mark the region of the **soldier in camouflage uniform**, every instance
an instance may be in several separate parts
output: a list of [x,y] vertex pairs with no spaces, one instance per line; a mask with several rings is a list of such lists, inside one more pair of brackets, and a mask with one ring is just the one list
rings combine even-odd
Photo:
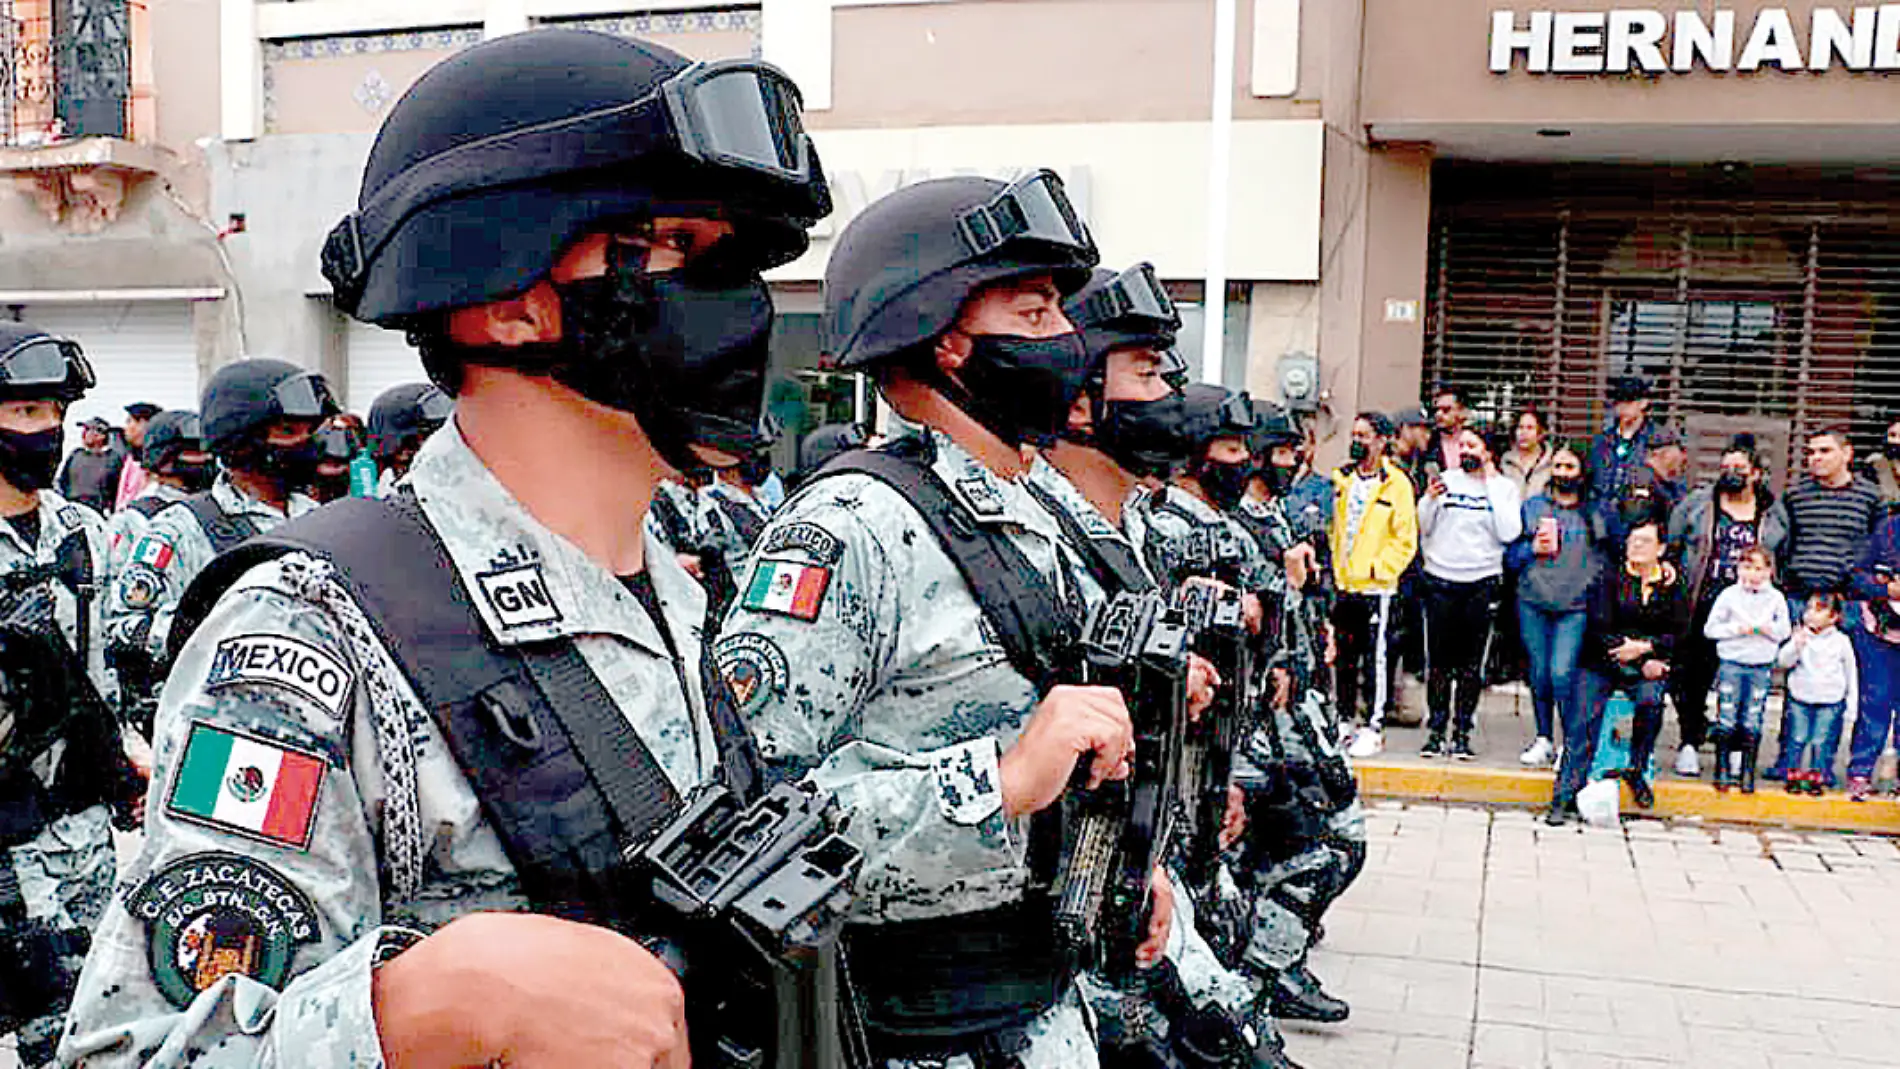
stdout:
[[[115,862],[105,790],[123,782],[116,728],[104,706],[95,707],[99,719],[70,722],[41,738],[38,729],[68,715],[69,710],[31,707],[30,676],[54,667],[31,639],[53,632],[75,653],[85,648],[87,680],[106,702],[117,697],[98,642],[99,600],[52,578],[0,594],[0,616],[10,660],[0,672],[0,855],[0,1033],[15,1031],[18,1057],[28,1067],[50,1063],[88,934],[97,924],[114,886]],[[58,563],[64,545],[98,575],[105,563],[104,520],[89,507],[62,499],[51,489],[63,444],[62,423],[68,405],[94,384],[78,345],[52,337],[21,323],[0,323],[0,517],[0,576],[18,577],[23,570]]]
[[[711,70],[645,41],[551,28],[508,36],[468,49],[425,74],[391,112],[369,157],[360,208],[334,230],[323,266],[347,312],[422,337],[425,367],[458,402],[453,421],[423,446],[397,499],[342,501],[269,537],[281,540],[343,509],[380,516],[404,507],[436,543],[443,592],[471,611],[480,649],[566,648],[623,717],[665,786],[682,796],[711,779],[732,736],[715,728],[700,667],[704,596],[642,523],[659,472],[699,461],[700,419],[758,420],[771,315],[759,271],[796,256],[829,201],[797,120],[797,95],[775,70],[747,61]],[[293,551],[243,572],[180,649],[158,713],[158,769],[147,810],[147,840],[92,948],[61,1055],[94,1066],[686,1065],[688,1051],[680,984],[658,957],[612,929],[546,915],[502,830],[500,799],[480,790],[419,693],[481,682],[410,678],[398,663],[419,636],[383,633],[331,558]],[[692,109],[708,79],[740,125],[776,135],[801,165],[782,173],[730,162],[735,146],[655,121],[669,97]],[[550,824],[577,818],[584,794],[570,786],[567,796],[541,795]]]
[[386,389],[372,403],[366,427],[377,469],[376,491],[378,496],[388,496],[411,468],[422,444],[449,419],[453,411],[453,400],[439,388],[430,383],[402,383]]
[[148,532],[152,518],[169,505],[210,488],[215,475],[214,461],[203,447],[200,421],[194,412],[183,410],[160,411],[149,423],[140,453],[140,462],[151,478],[143,490],[108,519],[108,568],[101,585],[108,591],[114,578],[126,569],[134,546]]
[[[1032,815],[1056,803],[1080,757],[1087,759],[1092,784],[1127,773],[1133,731],[1119,693],[1105,688],[1051,685],[1054,666],[1005,641],[1001,614],[1021,612],[1030,638],[1074,640],[1082,613],[1081,577],[1061,527],[1028,490],[1025,445],[1059,432],[1087,377],[1086,353],[1059,303],[1085,281],[1097,254],[1052,174],[1043,172],[1012,185],[974,177],[921,182],[873,203],[842,232],[826,271],[826,338],[841,367],[868,369],[894,411],[921,430],[877,455],[905,467],[889,476],[836,469],[801,486],[765,529],[718,644],[719,660],[770,765],[835,792],[853,816],[850,831],[867,856],[849,939],[854,971],[866,995],[867,1024],[879,1067],[1089,1069],[1097,1064],[1095,1037],[1053,939],[1047,903],[1037,906],[1028,859]],[[981,604],[913,495],[937,494],[946,520],[1021,564],[1004,578],[1021,583],[1021,601]],[[1159,956],[1168,909],[1158,907],[1144,960]]]
[[[1135,538],[1145,533],[1131,504],[1147,494],[1142,480],[1162,477],[1187,457],[1176,431],[1185,405],[1175,382],[1187,369],[1173,347],[1180,320],[1150,266],[1144,263],[1122,274],[1097,269],[1088,285],[1063,306],[1087,343],[1091,370],[1085,395],[1076,402],[1062,439],[1047,447],[1030,476],[1030,488],[1065,528],[1071,544],[1083,548],[1083,597],[1093,609],[1113,590],[1153,588],[1156,584]],[[1293,1067],[1270,1017],[1248,1024],[1254,985],[1222,963],[1196,928],[1193,896],[1177,893],[1175,923],[1164,968],[1172,969],[1192,1010],[1163,1020],[1152,1001],[1086,977],[1082,986],[1103,1023],[1104,1064],[1141,1064],[1139,1050],[1113,1050],[1115,1039],[1125,1048],[1170,1041],[1178,1058],[1221,1046],[1209,1038],[1231,1035],[1222,1065],[1285,1069]],[[1177,868],[1172,879],[1178,891],[1188,885]]]
[[[1310,677],[1307,663],[1319,655],[1309,630],[1304,587],[1311,565],[1311,555],[1274,565],[1246,528],[1233,516],[1255,474],[1249,445],[1259,426],[1250,401],[1215,386],[1190,386],[1180,430],[1190,459],[1168,488],[1150,497],[1145,508],[1148,554],[1157,571],[1179,583],[1200,577],[1236,586],[1251,602],[1260,638],[1260,671],[1264,680],[1254,731],[1236,761],[1236,778],[1250,798],[1242,880],[1252,897],[1252,931],[1242,962],[1262,986],[1253,1012],[1257,1021],[1273,1016],[1323,1020],[1343,1020],[1344,1004],[1323,994],[1304,963],[1313,940],[1311,917],[1302,914],[1291,887],[1332,870],[1338,860],[1315,840],[1290,846],[1275,839],[1275,849],[1264,853],[1259,847],[1282,822],[1268,819],[1288,812],[1282,805],[1261,808],[1267,779],[1261,770],[1297,763],[1273,749],[1290,737],[1288,711],[1305,700],[1299,680]],[[1256,742],[1268,747],[1265,756],[1255,751]]]
[[339,410],[322,375],[283,361],[259,358],[238,361],[217,370],[205,387],[200,407],[204,446],[219,459],[221,470],[210,490],[155,513],[145,534],[133,543],[115,577],[106,605],[106,638],[111,651],[133,663],[142,657],[163,668],[173,618],[188,585],[218,554],[245,537],[266,532],[317,507],[301,490],[314,475],[321,447],[315,436],[320,424]]

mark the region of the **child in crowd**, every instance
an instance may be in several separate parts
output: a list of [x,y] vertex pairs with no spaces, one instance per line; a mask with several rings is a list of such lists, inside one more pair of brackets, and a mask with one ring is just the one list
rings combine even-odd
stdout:
[[1717,723],[1711,732],[1716,761],[1714,787],[1725,793],[1731,785],[1739,785],[1744,794],[1755,791],[1755,769],[1766,703],[1778,649],[1792,636],[1786,598],[1773,584],[1773,557],[1764,547],[1754,545],[1739,556],[1736,582],[1722,591],[1713,604],[1703,634],[1715,642],[1720,665],[1717,674]]
[[1844,716],[1858,704],[1857,659],[1850,639],[1839,629],[1843,608],[1836,594],[1815,594],[1807,602],[1802,624],[1779,654],[1779,664],[1790,669],[1787,680],[1787,714],[1784,721],[1790,734],[1785,750],[1790,756],[1786,787],[1789,793],[1822,794],[1824,779],[1835,757],[1825,744],[1834,735]]

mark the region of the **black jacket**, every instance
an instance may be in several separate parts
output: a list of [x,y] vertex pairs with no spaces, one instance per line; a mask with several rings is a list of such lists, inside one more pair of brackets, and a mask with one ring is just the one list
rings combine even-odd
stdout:
[[[1615,678],[1632,681],[1639,676],[1643,663],[1651,658],[1671,663],[1675,645],[1688,625],[1690,607],[1684,585],[1675,566],[1664,562],[1664,576],[1645,590],[1643,582],[1625,567],[1604,570],[1594,593],[1585,653],[1591,664]],[[1619,664],[1610,653],[1627,638],[1650,642],[1655,651],[1648,657],[1628,665]]]

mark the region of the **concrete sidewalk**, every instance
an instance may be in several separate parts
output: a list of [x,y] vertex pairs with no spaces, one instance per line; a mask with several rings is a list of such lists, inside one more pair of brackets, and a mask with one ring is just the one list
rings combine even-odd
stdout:
[[[1534,718],[1527,690],[1520,685],[1503,685],[1489,689],[1481,701],[1472,742],[1478,758],[1470,762],[1422,758],[1417,754],[1427,735],[1423,727],[1386,727],[1384,752],[1376,758],[1354,762],[1364,794],[1375,797],[1469,804],[1541,807],[1549,802],[1554,772],[1550,768],[1528,769],[1517,758],[1535,739]],[[1820,798],[1787,795],[1780,783],[1762,780],[1756,794],[1718,793],[1710,786],[1711,750],[1703,747],[1701,777],[1679,777],[1672,771],[1680,737],[1673,708],[1668,711],[1656,754],[1655,809],[1644,815],[1679,819],[1846,831],[1900,833],[1900,800],[1885,794],[1864,803],[1849,802],[1843,789],[1830,791]],[[1778,744],[1779,698],[1772,701],[1765,722],[1767,729],[1760,764],[1764,770],[1773,760]],[[1404,695],[1409,709],[1423,704],[1422,686],[1407,684]],[[1843,782],[1849,726],[1837,757],[1836,776]],[[1625,790],[1623,814],[1639,813]]]

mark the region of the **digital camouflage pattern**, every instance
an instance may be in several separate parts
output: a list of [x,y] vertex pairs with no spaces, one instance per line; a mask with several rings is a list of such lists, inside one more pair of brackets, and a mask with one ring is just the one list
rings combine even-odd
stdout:
[[[106,521],[107,560],[106,569],[101,582],[102,595],[110,593],[114,581],[124,570],[134,546],[150,529],[152,518],[137,510],[127,507],[114,512]],[[151,498],[169,503],[183,500],[188,494],[184,491],[154,480],[132,500]]]
[[[146,814],[147,839],[99,933],[80,985],[62,1057],[94,1066],[376,1066],[382,1063],[370,998],[370,970],[381,938],[428,931],[472,911],[525,909],[516,873],[441,735],[326,563],[295,554],[253,569],[228,592],[180,653],[158,709],[155,776]],[[408,479],[495,641],[508,645],[570,636],[674,785],[684,794],[715,774],[717,758],[696,672],[679,673],[652,618],[619,580],[527,514],[450,428],[425,444]],[[281,846],[172,814],[182,749],[193,724],[202,723],[272,746],[319,756],[325,765],[307,850]],[[345,665],[351,676],[340,716],[331,705],[256,673],[225,672],[216,686],[206,686],[221,643],[253,635],[301,643]],[[697,664],[704,595],[662,547],[647,539],[647,568],[681,659]],[[258,980],[270,957],[244,951],[274,951],[290,955],[281,991]],[[212,909],[192,893],[199,886],[229,892],[251,912]],[[167,997],[159,973],[173,987],[203,988],[183,1006]],[[526,601],[508,595],[536,582],[547,597]],[[178,909],[203,929],[178,931]],[[179,903],[169,916],[147,908],[148,903]]]
[[[116,870],[108,808],[102,804],[55,820],[33,837],[9,849],[3,859],[17,881],[29,920],[49,922],[55,929],[95,929],[111,895]],[[67,501],[51,491],[39,492],[39,540],[29,547],[10,523],[0,523],[0,574],[54,561],[62,543],[76,533],[85,540],[97,576],[106,561],[105,521],[87,505]],[[29,1066],[47,1060],[64,1019],[57,1014],[24,1024],[16,1035],[21,1062]],[[95,595],[88,608],[89,652],[86,666],[92,682],[109,704],[117,700],[116,682],[105,665],[100,637],[100,599]],[[67,643],[78,648],[79,599],[63,585],[54,582],[35,597],[50,597],[51,613]],[[62,754],[55,753],[32,767],[43,783],[52,783]]]
[[[762,536],[718,641],[722,665],[753,663],[775,652],[786,674],[745,689],[728,668],[766,761],[784,776],[805,777],[835,795],[851,819],[847,832],[866,854],[853,917],[862,926],[990,910],[1019,900],[1026,886],[1027,820],[1005,820],[997,760],[1018,736],[1037,698],[1034,686],[1012,666],[955,566],[915,508],[887,484],[864,474],[840,474],[808,483],[778,511]],[[1079,623],[1082,608],[1077,569],[1055,523],[1020,483],[999,477],[946,436],[927,430],[933,470],[979,524],[1006,530]],[[1094,1066],[1094,1045],[1078,1003],[1060,1005],[1035,1023],[1025,1061],[1032,1066]],[[823,588],[810,619],[784,608],[760,578],[790,575],[798,590]]]
[[[194,515],[184,508],[168,508],[153,518],[143,537],[133,542],[123,567],[114,571],[112,587],[105,600],[105,627],[107,642],[114,646],[145,649],[156,662],[164,665],[171,622],[188,585],[216,556],[210,540]],[[289,498],[287,511],[281,511],[240,491],[222,471],[211,488],[212,497],[227,516],[245,516],[262,534],[316,507],[312,499],[296,493]]]

